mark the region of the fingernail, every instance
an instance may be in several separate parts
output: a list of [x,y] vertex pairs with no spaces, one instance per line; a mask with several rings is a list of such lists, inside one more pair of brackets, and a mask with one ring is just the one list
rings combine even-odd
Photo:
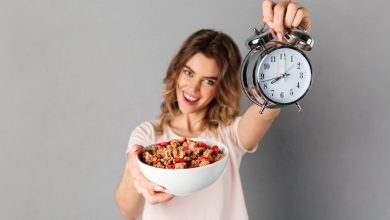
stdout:
[[266,22],[271,29],[273,28],[273,22],[271,21],[267,21],[269,22]]
[[278,40],[281,41],[283,40],[283,36],[282,33],[278,32],[277,35]]
[[160,192],[164,190],[164,188],[160,186],[156,185],[155,187],[154,185],[154,190],[156,191],[160,191]]

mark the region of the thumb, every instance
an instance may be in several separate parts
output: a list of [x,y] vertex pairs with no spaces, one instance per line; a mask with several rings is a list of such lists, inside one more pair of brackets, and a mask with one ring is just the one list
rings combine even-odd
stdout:
[[136,145],[132,145],[130,149],[131,154],[135,155],[136,156],[141,154],[143,147],[144,146],[138,145],[134,144]]

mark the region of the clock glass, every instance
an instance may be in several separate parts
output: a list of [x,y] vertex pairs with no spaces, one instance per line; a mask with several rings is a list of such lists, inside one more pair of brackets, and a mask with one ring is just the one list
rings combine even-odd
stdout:
[[310,63],[304,54],[290,47],[280,47],[271,51],[266,55],[263,58],[257,67],[257,82],[263,94],[267,99],[280,104],[290,104],[296,102],[304,96],[308,90],[310,86],[312,78],[312,72]]

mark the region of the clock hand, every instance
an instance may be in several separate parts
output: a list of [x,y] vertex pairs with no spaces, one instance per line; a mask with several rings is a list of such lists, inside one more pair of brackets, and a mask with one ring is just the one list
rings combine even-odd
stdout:
[[290,75],[292,74],[285,73],[280,76],[275,78],[271,81],[271,85],[272,84],[278,81],[283,78],[285,78]]
[[278,78],[281,78],[281,76],[277,77],[276,77],[269,79],[261,81],[261,83],[266,82],[272,80],[274,80]]
[[271,81],[271,85],[272,84],[280,80],[283,76],[284,75],[280,76],[273,79],[275,80]]
[[294,64],[290,66],[284,73],[286,73],[291,70],[291,69],[294,65]]
[[[288,71],[285,71],[286,67],[286,57],[283,57],[283,62],[284,60],[283,65],[283,72],[281,73],[285,73]],[[286,55],[285,53],[284,55]]]
[[294,65],[295,64],[291,65],[282,75],[282,78],[286,78],[287,76],[292,75],[287,72],[291,70],[291,69]]
[[264,82],[272,80],[271,83],[272,84],[278,81],[283,78],[285,78],[290,75],[292,74],[286,73],[291,70],[291,68],[295,65],[291,65],[284,73],[277,77],[261,81],[262,82]]

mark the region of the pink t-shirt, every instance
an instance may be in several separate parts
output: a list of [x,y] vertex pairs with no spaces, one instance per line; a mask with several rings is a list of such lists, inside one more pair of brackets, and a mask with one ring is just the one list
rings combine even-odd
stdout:
[[[241,117],[237,117],[231,125],[225,127],[219,126],[217,130],[217,137],[207,130],[200,134],[198,138],[204,138],[216,140],[224,144],[229,148],[230,156],[226,168],[220,177],[209,187],[188,196],[177,196],[168,202],[152,205],[146,202],[144,208],[142,220],[180,220],[185,219],[208,220],[247,220],[248,216],[243,193],[239,172],[239,168],[242,157],[246,151],[242,146],[238,137],[237,126]],[[128,148],[134,144],[145,146],[172,139],[178,139],[181,137],[175,134],[169,126],[163,135],[158,137],[155,134],[154,128],[152,122],[144,122],[134,129],[130,137]]]

